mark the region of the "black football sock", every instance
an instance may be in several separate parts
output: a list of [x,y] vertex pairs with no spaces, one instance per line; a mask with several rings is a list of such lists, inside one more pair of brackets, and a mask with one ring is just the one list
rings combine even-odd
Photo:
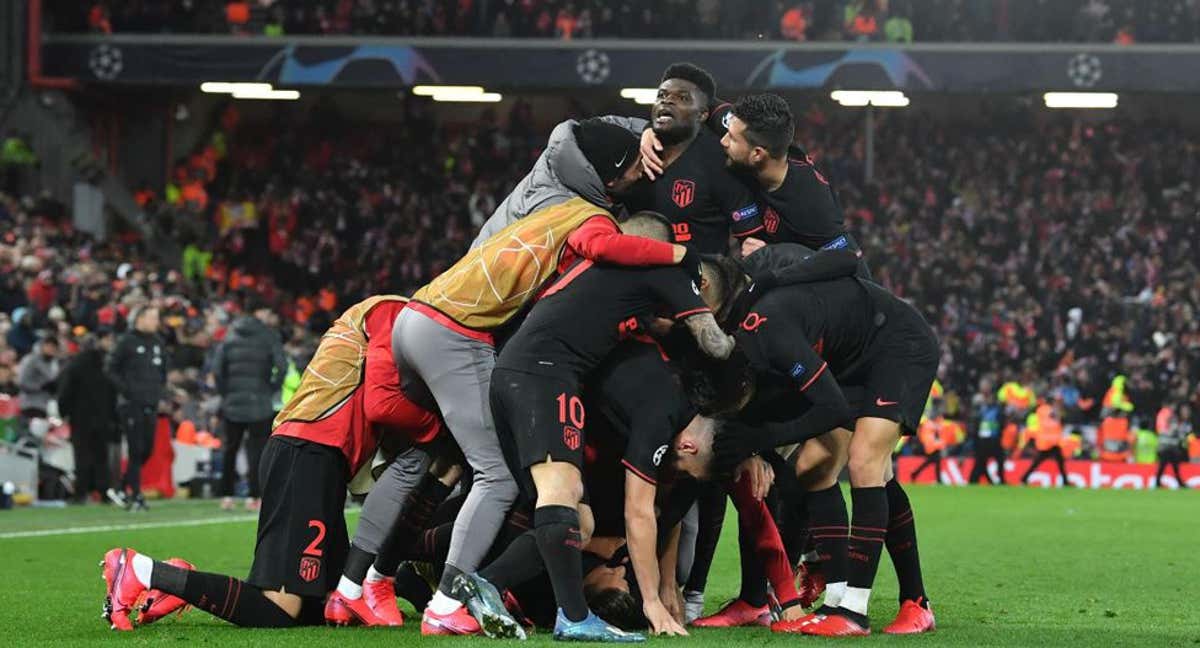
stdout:
[[852,519],[847,550],[847,589],[839,605],[839,612],[865,627],[869,596],[877,571],[888,523],[888,503],[885,488],[881,487],[856,487],[851,489],[852,503]]
[[569,621],[576,622],[584,620],[590,612],[583,593],[581,544],[579,516],[576,508],[564,506],[543,506],[535,509],[534,520],[534,532],[537,544],[549,575],[557,604]]
[[403,555],[404,559],[422,562],[430,562],[436,565],[444,564],[447,557],[453,529],[453,520],[424,531]]
[[428,604],[433,594],[432,588],[418,573],[412,563],[406,562],[399,567],[395,573],[393,586],[396,596],[409,602],[417,610],[423,610]]
[[361,586],[365,578],[369,568],[375,560],[375,556],[352,544],[348,553],[343,573],[343,576],[357,585]]
[[[177,596],[201,610],[242,627],[271,628],[295,627],[300,623],[263,594],[260,589],[230,576],[186,570],[156,562],[152,574],[152,581],[158,589]],[[183,572],[183,585],[178,590],[179,581],[178,574],[170,574],[169,569]]]
[[518,586],[541,574],[544,569],[544,563],[539,548],[535,532],[530,530],[514,539],[500,555],[486,567],[479,571],[479,575],[488,581],[500,591]]
[[907,495],[897,480],[893,479],[885,485],[889,512],[889,521],[885,539],[886,545],[897,575],[900,601],[910,600],[927,602],[923,581],[913,514],[911,506]]
[[810,539],[807,499],[803,494],[798,493],[793,495],[795,499],[789,502],[785,502],[783,515],[784,521],[781,533],[790,563],[794,566],[798,564],[805,552]]
[[423,531],[427,528],[438,506],[444,501],[453,488],[446,485],[431,474],[427,474],[419,485],[407,498],[400,516],[386,537],[374,562],[375,570],[381,574],[391,574],[395,572],[405,553],[404,549],[418,539]]
[[756,552],[757,538],[752,529],[745,525],[741,524],[739,515],[739,530],[738,539],[741,574],[741,584],[738,598],[751,606],[760,607],[767,605],[768,600],[766,575],[758,559]]
[[714,484],[707,484],[702,489],[697,500],[698,508],[698,526],[693,563],[688,578],[685,590],[695,592],[705,592],[708,576],[720,537],[725,515],[727,495],[723,488]]
[[458,599],[452,594],[454,578],[464,573],[460,569],[448,563],[444,565],[444,569],[437,589],[441,593],[451,598]]
[[830,488],[808,493],[806,499],[808,511],[810,536],[827,583],[843,583],[847,581],[846,568],[846,553],[849,530],[849,519],[843,493],[839,485],[836,484]]

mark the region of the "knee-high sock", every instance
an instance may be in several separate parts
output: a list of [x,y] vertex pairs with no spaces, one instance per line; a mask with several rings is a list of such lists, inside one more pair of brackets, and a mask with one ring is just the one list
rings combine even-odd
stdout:
[[847,579],[847,546],[849,530],[849,518],[843,492],[838,484],[827,489],[810,492],[807,497],[811,537],[827,582],[826,605],[836,606],[844,593]]
[[[741,543],[743,571],[742,596],[747,603],[758,606],[766,604],[765,582],[769,581],[775,590],[776,597],[782,605],[800,598],[795,589],[794,576],[780,535],[765,501],[755,500],[752,495],[750,480],[744,479],[734,484],[731,495],[738,511],[739,527],[739,539],[745,538],[747,542]],[[757,567],[747,570],[747,558]]]
[[877,571],[888,523],[888,502],[884,487],[856,487],[851,490],[853,511],[847,553],[847,588],[839,607],[861,615],[866,615],[870,593]]
[[583,586],[580,527],[578,511],[573,507],[559,506],[543,506],[534,510],[534,531],[537,545],[545,563],[555,595],[557,604],[569,621],[581,621],[588,616],[589,611],[583,591]]
[[897,480],[893,479],[885,485],[889,514],[889,519],[885,541],[896,572],[899,585],[899,597],[901,601],[926,599],[912,508],[907,495]]
[[298,626],[299,622],[268,598],[256,587],[229,576],[188,570],[156,561],[152,567],[151,584],[154,588],[179,597],[199,609],[242,627],[279,628]]
[[709,484],[698,497],[698,514],[699,522],[693,563],[685,590],[690,591],[703,592],[706,587],[708,574],[710,570],[723,525],[726,505],[726,492],[716,484]]
[[541,574],[545,566],[537,540],[536,532],[531,529],[515,538],[497,558],[479,572],[480,576],[487,580],[500,591],[518,586]]

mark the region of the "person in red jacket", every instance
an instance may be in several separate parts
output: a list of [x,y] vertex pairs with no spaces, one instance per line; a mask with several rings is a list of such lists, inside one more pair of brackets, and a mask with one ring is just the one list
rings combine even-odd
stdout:
[[104,617],[114,630],[132,630],[134,607],[144,594],[146,602],[138,611],[137,624],[148,624],[189,604],[242,627],[283,627],[324,624],[327,594],[335,588],[349,549],[344,513],[347,483],[369,462],[383,437],[398,436],[412,443],[429,443],[442,429],[438,415],[409,401],[400,389],[399,372],[391,353],[391,327],[408,302],[402,297],[376,296],[352,306],[327,331],[296,392],[277,417],[262,458],[263,494],[254,558],[248,579],[195,571],[190,564],[177,557],[161,563],[130,548],[115,548],[106,553],[102,565],[107,588]]

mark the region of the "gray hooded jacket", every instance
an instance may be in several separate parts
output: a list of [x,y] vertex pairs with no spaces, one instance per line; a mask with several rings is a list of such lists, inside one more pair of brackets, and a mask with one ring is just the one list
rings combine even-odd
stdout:
[[[551,134],[546,147],[528,174],[519,182],[486,222],[471,245],[472,250],[501,230],[531,213],[579,197],[607,210],[609,203],[603,182],[576,142],[572,128],[579,122],[568,120],[557,125]],[[642,132],[637,123],[644,125],[646,120],[618,117],[602,117],[606,121],[619,125],[637,133]]]

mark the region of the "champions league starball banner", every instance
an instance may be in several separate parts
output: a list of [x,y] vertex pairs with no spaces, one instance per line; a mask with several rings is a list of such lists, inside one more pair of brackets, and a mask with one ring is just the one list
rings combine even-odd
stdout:
[[[1137,490],[1153,488],[1175,489],[1178,485],[1173,470],[1169,467],[1163,477],[1162,484],[1156,482],[1157,464],[1139,464],[1067,460],[1066,465],[1069,480],[1072,486],[1095,489],[1132,489]],[[941,483],[952,485],[964,485],[968,483],[974,464],[974,459],[948,458],[942,461]],[[1053,460],[1045,460],[1030,477],[1029,485],[1041,487],[1051,487],[1061,482],[1058,469]],[[1006,460],[1004,478],[1008,484],[1018,484],[1032,463],[1030,459]],[[904,456],[897,460],[896,475],[902,483],[914,483],[910,478],[912,472],[921,465],[924,457]],[[1181,468],[1182,479],[1189,488],[1200,488],[1200,464],[1182,463]],[[918,475],[915,483],[935,483],[935,471],[932,465]],[[988,468],[990,476],[996,477],[996,467],[993,462]]]
[[727,90],[850,88],[940,92],[1013,93],[1059,90],[1169,92],[1200,92],[1200,46],[1034,45],[1006,44],[966,45],[927,44],[902,47],[833,43],[796,44],[768,42],[440,39],[325,37],[267,38],[144,35],[48,36],[42,41],[42,75],[96,83],[188,85],[209,81],[268,82],[281,86],[333,86],[351,88],[396,88],[419,84],[483,85],[496,89],[573,89],[595,87],[644,87],[656,85],[662,68],[684,59],[709,69]]

